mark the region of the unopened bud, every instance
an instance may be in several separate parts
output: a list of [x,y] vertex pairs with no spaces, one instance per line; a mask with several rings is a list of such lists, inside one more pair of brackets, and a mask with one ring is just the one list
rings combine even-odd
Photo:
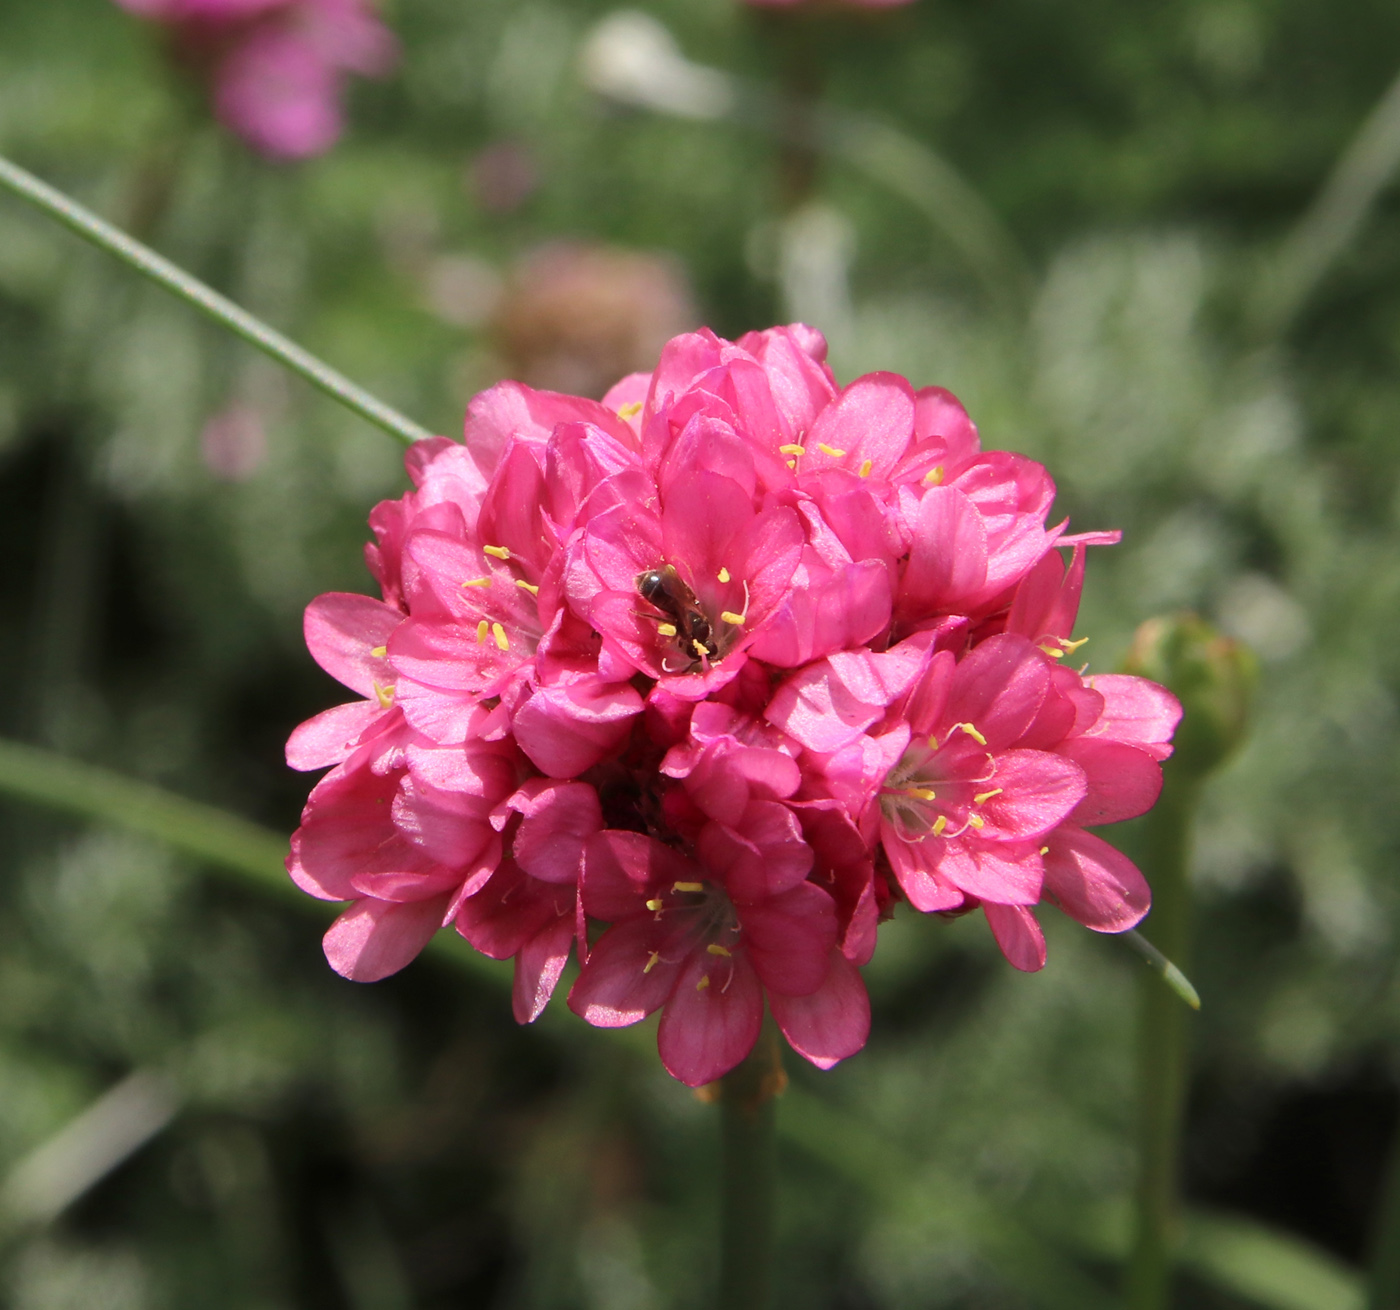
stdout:
[[1174,737],[1174,757],[1181,772],[1200,777],[1217,767],[1242,743],[1247,731],[1252,695],[1258,672],[1257,658],[1246,644],[1224,635],[1197,615],[1185,612],[1148,620],[1139,627],[1122,667],[1124,672],[1148,678],[1168,688],[1182,703],[1183,717]]

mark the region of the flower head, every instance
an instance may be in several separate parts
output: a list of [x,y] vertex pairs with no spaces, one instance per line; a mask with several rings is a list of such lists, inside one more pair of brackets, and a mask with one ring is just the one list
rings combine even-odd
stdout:
[[749,1052],[767,1008],[795,1050],[825,1068],[864,1045],[870,1014],[860,973],[895,902],[942,915],[981,909],[1011,963],[1035,970],[1046,957],[1033,907],[1046,900],[1094,930],[1123,931],[1146,913],[1149,892],[1134,865],[1089,830],[1142,812],[1154,802],[1179,707],[1165,690],[1141,678],[1076,673],[1068,662],[1087,548],[1116,535],[1071,536],[1047,522],[1054,484],[1034,460],[981,449],[974,426],[951,394],[878,372],[839,387],[818,333],[797,324],[726,341],[705,330],[670,340],[652,373],[627,376],[599,402],[503,383],[472,401],[462,445],[437,438],[409,451],[413,491],[374,510],[368,560],[384,598],[324,595],[307,609],[307,640],[319,663],[360,697],[314,718],[293,733],[287,757],[298,768],[332,767],[310,798],[288,869],[312,895],[353,902],[326,936],[331,964],[351,978],[378,978],[407,962],[439,926],[450,925],[488,956],[516,959],[515,1016],[532,1021],[547,1002],[572,951],[581,965],[568,1005],[595,1026],[625,1026],[660,1010],[659,1051],[668,1070],[691,1085],[721,1076]]
[[395,40],[364,0],[116,0],[124,9],[169,27],[182,57],[207,71],[219,119],[261,153],[277,158],[304,158],[325,152],[339,137],[343,128],[341,105],[344,78],[349,72],[374,77],[387,73],[398,57]]

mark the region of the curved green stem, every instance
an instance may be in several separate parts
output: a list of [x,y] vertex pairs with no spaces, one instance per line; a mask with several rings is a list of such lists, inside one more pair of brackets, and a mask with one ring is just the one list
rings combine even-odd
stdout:
[[[1136,1200],[1136,1233],[1128,1267],[1127,1310],[1165,1310],[1170,1303],[1172,1267],[1179,1234],[1178,1162],[1188,1063],[1187,1009],[1163,976],[1144,974],[1141,979],[1141,1014],[1139,1034],[1139,1176]],[[1178,965],[1189,967],[1191,901],[1189,866],[1191,829],[1199,793],[1199,779],[1170,764],[1164,770],[1164,790],[1146,822],[1146,851],[1142,863],[1153,890],[1153,908],[1149,926],[1153,947]]]
[[96,246],[113,255],[229,329],[360,416],[407,443],[430,438],[434,434],[404,416],[248,312],[141,243],[28,172],[0,156],[0,185],[23,198]]

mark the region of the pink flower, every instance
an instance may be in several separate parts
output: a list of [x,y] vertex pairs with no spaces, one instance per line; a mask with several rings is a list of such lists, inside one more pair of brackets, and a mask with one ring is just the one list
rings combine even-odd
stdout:
[[375,508],[367,560],[384,599],[328,594],[307,608],[307,642],[319,663],[360,698],[322,713],[292,734],[287,757],[296,768],[333,767],[311,795],[288,867],[312,895],[352,902],[325,939],[333,966],[365,980],[400,968],[446,923],[487,955],[516,960],[515,1017],[525,1023],[542,1012],[575,949],[581,968],[568,1005],[595,1026],[625,1026],[660,1010],[659,1051],[668,1070],[691,1085],[716,1079],[748,1054],[767,1008],[796,1051],[825,1069],[864,1045],[870,1012],[859,970],[877,950],[879,925],[901,899],[923,913],[982,911],[1012,964],[1039,969],[1045,946],[1032,907],[1048,900],[1095,931],[1123,931],[1147,912],[1148,892],[1137,869],[1090,829],[1140,813],[1154,803],[1179,708],[1169,693],[1137,677],[1083,676],[1067,667],[1088,546],[1117,539],[1046,526],[1054,487],[1043,467],[1018,455],[981,451],[975,428],[951,394],[878,373],[837,385],[820,334],[798,324],[727,342],[704,330],[668,342],[653,373],[627,376],[600,403],[504,383],[471,402],[463,445],[436,438],[409,451],[412,492]]
[[276,158],[306,158],[326,151],[343,131],[341,100],[346,73],[380,77],[389,71],[397,57],[397,44],[363,0],[117,0],[125,9],[169,27],[183,56],[208,70],[220,119],[260,152]]

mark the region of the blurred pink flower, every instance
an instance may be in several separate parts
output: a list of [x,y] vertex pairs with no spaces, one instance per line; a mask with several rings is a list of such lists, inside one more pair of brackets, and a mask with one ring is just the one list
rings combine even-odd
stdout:
[[364,0],[116,0],[126,10],[169,27],[181,56],[208,71],[219,118],[260,152],[276,158],[304,158],[326,151],[339,137],[343,128],[341,101],[346,73],[380,76],[390,71],[397,57],[397,43]]
[[819,333],[797,324],[727,342],[704,330],[671,339],[653,372],[626,376],[599,402],[503,382],[471,402],[462,445],[437,437],[408,452],[413,491],[374,510],[368,560],[384,598],[324,595],[307,608],[307,645],[325,669],[360,697],[302,724],[287,746],[291,765],[332,768],[310,796],[288,866],[311,894],[352,902],[325,938],[330,963],[350,978],[375,979],[405,964],[440,926],[450,925],[486,955],[516,960],[515,1016],[524,1023],[540,1014],[574,950],[581,966],[568,1005],[595,1026],[626,1026],[660,1010],[659,1052],[668,1071],[690,1085],[718,1078],[748,1054],[767,1008],[795,1051],[825,1069],[864,1045],[871,1018],[861,973],[896,902],[941,915],[981,909],[1007,959],[1024,970],[1044,964],[1044,940],[1031,908],[1047,900],[1095,931],[1123,931],[1146,913],[1150,893],[1134,865],[1089,830],[1142,813],[1155,801],[1179,708],[1168,692],[1138,677],[1086,676],[1067,667],[1088,545],[1116,541],[1116,533],[1070,536],[1047,520],[1055,486],[1037,462],[980,448],[975,427],[951,394],[878,372],[838,386]]

